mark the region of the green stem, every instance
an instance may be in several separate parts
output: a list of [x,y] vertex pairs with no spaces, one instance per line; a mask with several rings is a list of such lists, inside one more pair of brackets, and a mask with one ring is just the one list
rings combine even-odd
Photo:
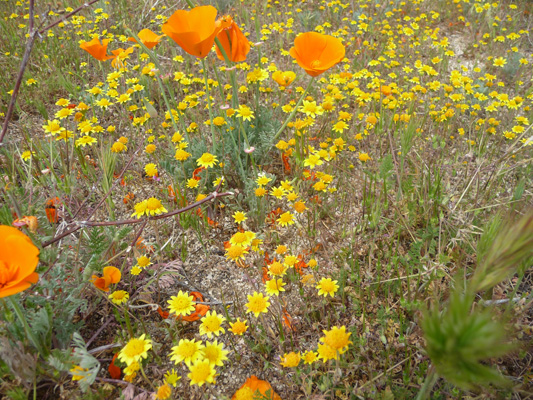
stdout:
[[439,377],[435,370],[434,366],[431,366],[429,370],[423,385],[418,393],[418,394],[415,400],[424,400],[429,398],[431,392]]
[[311,86],[315,80],[315,77],[311,77],[313,78],[310,80],[308,85],[305,90],[302,94],[296,105],[291,113],[288,117],[275,135],[271,140],[269,147],[272,145],[275,140],[277,140],[280,135],[281,135],[288,124],[293,118],[302,102],[309,90]]
[[8,300],[13,308],[17,316],[23,325],[27,336],[34,346],[38,351],[44,358],[48,357],[48,353],[41,345],[32,331],[29,325],[23,312],[18,303],[14,300],[11,295]]
[[216,153],[216,138],[214,126],[213,121],[213,113],[211,103],[210,92],[208,83],[207,68],[205,61],[206,60],[201,58],[204,75],[204,76],[207,98],[208,107],[210,120],[210,124],[212,139],[212,147],[213,145],[212,151],[215,155]]

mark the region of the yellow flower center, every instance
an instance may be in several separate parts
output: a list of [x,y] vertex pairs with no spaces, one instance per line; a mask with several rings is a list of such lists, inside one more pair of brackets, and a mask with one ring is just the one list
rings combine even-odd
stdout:
[[129,357],[134,357],[139,355],[143,353],[144,352],[145,344],[144,340],[140,340],[135,338],[131,340],[130,340],[124,349],[124,353]]
[[315,60],[311,62],[310,66],[313,68],[318,68],[322,65],[321,64],[320,60]]

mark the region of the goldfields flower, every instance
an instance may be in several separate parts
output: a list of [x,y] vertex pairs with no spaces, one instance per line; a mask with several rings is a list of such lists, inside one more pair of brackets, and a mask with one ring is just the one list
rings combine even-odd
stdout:
[[337,286],[338,281],[334,281],[330,278],[322,278],[317,285],[316,288],[319,289],[318,295],[323,295],[321,296],[327,297],[329,294],[332,298],[337,291],[339,287],[338,284]]
[[282,287],[286,285],[285,284],[282,279],[269,279],[265,284],[265,292],[270,295],[274,295],[278,296],[281,291],[285,291],[286,290]]
[[146,207],[146,214],[152,215],[152,216],[160,214],[168,212],[167,211],[167,209],[162,205],[161,201],[153,197],[147,200]]
[[136,259],[138,267],[145,268],[148,266],[152,264],[151,261],[150,257],[144,255]]
[[296,367],[299,365],[301,358],[300,353],[291,352],[289,353],[285,353],[283,357],[281,359],[280,365],[287,368]]
[[263,296],[263,293],[254,292],[254,295],[247,295],[248,301],[246,305],[247,309],[247,313],[253,312],[256,318],[262,313],[266,313],[270,305],[268,296]]
[[318,354],[318,358],[322,359],[323,362],[326,362],[331,359],[337,359],[338,354],[336,350],[326,344],[319,343],[318,346],[317,352]]
[[214,383],[216,371],[214,367],[207,358],[204,360],[197,360],[194,364],[189,366],[190,373],[187,375],[191,380],[190,385],[196,385],[201,386],[206,383]]
[[171,348],[172,352],[170,353],[171,357],[171,361],[173,361],[177,364],[182,361],[189,367],[193,362],[203,359],[203,354],[201,350],[205,347],[204,346],[201,341],[198,341],[186,339],[181,339],[178,344],[178,345]]
[[129,340],[129,341],[119,353],[118,359],[123,362],[129,365],[142,359],[147,358],[148,354],[146,353],[152,348],[151,339],[145,339],[145,333],[138,338],[133,338]]
[[171,397],[172,391],[171,387],[167,384],[166,383],[158,387],[157,391],[155,394],[155,399],[160,400],[165,400]]
[[236,261],[240,259],[244,259],[246,254],[248,254],[248,251],[243,247],[239,245],[232,245],[232,246],[226,249],[226,258],[229,259]]
[[254,114],[253,112],[248,106],[244,105],[240,105],[237,111],[237,117],[242,118],[244,122],[245,121],[247,120],[250,121],[253,119],[254,119]]
[[234,221],[238,224],[239,224],[247,220],[246,213],[239,211],[238,211],[233,214]]
[[158,174],[158,170],[156,165],[152,163],[148,163],[144,168],[145,172],[148,177],[152,177],[157,175]]
[[108,296],[111,301],[115,304],[119,305],[128,301],[129,297],[129,293],[123,290],[119,290],[112,293]]
[[190,314],[195,311],[195,307],[196,303],[194,301],[194,297],[189,295],[188,293],[185,293],[180,290],[177,296],[172,296],[171,299],[167,301],[169,306],[170,313],[175,313],[178,317],[179,315],[186,316]]
[[288,267],[281,263],[277,261],[274,261],[269,265],[267,274],[273,276],[283,276],[285,275],[288,268]]
[[280,225],[284,227],[284,226],[291,225],[295,223],[293,217],[293,216],[290,212],[286,212],[282,214],[281,214],[277,221]]
[[238,245],[245,248],[249,246],[255,237],[255,233],[248,231],[244,232],[236,232],[230,239],[230,244],[234,245]]
[[247,324],[246,326],[247,321],[241,321],[239,317],[234,323],[230,322],[230,327],[229,331],[231,331],[234,335],[238,335],[241,336],[245,333],[248,328]]
[[223,343],[218,344],[217,340],[211,342],[205,342],[205,346],[202,350],[205,359],[209,360],[210,364],[216,366],[223,366],[223,361],[228,359],[226,355],[229,353],[226,349],[225,351]]
[[304,353],[302,358],[303,358],[304,363],[309,365],[310,364],[314,363],[318,358],[318,353],[313,351],[306,351],[308,352]]
[[217,336],[221,333],[225,333],[225,329],[220,326],[224,323],[225,319],[224,317],[216,313],[216,311],[208,311],[205,316],[201,319],[202,323],[199,328],[199,332],[202,336],[204,333],[210,340],[213,334]]
[[346,333],[346,327],[344,326],[338,327],[334,326],[330,331],[323,330],[324,336],[319,340],[341,354],[347,351],[349,344],[353,344],[349,339],[351,335],[351,332]]
[[198,165],[205,168],[209,168],[215,166],[217,162],[217,158],[211,154],[209,153],[204,153],[197,161],[197,165]]
[[174,387],[176,387],[177,383],[181,378],[181,376],[178,376],[177,372],[174,369],[171,370],[166,372],[165,375],[165,382],[170,385]]

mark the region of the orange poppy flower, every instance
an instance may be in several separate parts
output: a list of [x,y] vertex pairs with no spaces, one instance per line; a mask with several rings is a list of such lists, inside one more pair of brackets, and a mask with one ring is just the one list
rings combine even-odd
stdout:
[[96,59],[100,61],[105,61],[114,57],[106,55],[108,44],[110,40],[105,38],[101,43],[98,38],[94,38],[89,42],[83,42],[80,44],[80,48],[88,52],[92,56]]
[[285,87],[292,83],[295,79],[296,78],[296,74],[292,71],[275,71],[272,75],[272,79],[276,81],[279,85]]
[[[158,35],[149,29],[143,29],[137,35],[140,40],[147,48],[151,49],[156,46],[164,35]],[[132,37],[131,36],[128,40],[128,41],[137,43],[136,39]]]
[[0,298],[7,297],[25,290],[38,281],[39,275],[34,272],[39,261],[39,250],[32,242],[28,236],[13,227],[2,225],[0,227]]
[[61,203],[60,198],[56,197],[51,199],[46,202],[45,210],[47,218],[50,223],[58,223],[58,216],[56,206],[60,204]]
[[108,368],[108,372],[109,372],[112,379],[120,379],[121,375],[121,369],[117,366],[115,365],[115,361],[119,354],[119,352],[117,352],[114,356]]
[[345,47],[339,39],[332,36],[320,34],[316,32],[308,32],[300,35],[295,38],[294,45],[290,50],[290,54],[297,62],[310,76],[315,77],[323,73],[341,61],[345,56]]
[[109,57],[114,59],[111,63],[111,64],[113,68],[119,68],[124,67],[124,60],[126,60],[133,51],[133,47],[129,47],[129,48],[125,50],[121,48],[112,51],[113,56]]
[[109,291],[109,284],[115,284],[119,282],[121,278],[121,274],[120,270],[112,266],[108,266],[103,269],[103,277],[99,277],[95,275],[92,276],[92,281],[96,288],[105,291]]
[[[240,62],[245,61],[247,55],[250,50],[250,44],[248,40],[244,35],[236,23],[228,15],[218,20],[217,22],[222,29],[217,36],[231,62]],[[224,62],[224,58],[221,52],[217,45],[216,50],[217,57]]]
[[[240,398],[256,398],[255,394],[260,394],[260,399],[271,400],[281,400],[281,398],[273,389],[269,382],[262,380],[258,379],[255,375],[250,376],[246,381],[233,396],[231,400],[236,400]],[[250,395],[247,397],[243,396],[246,394]]]
[[216,18],[217,10],[212,6],[200,6],[194,8],[189,11],[183,10],[177,10],[162,27],[162,31],[179,45],[183,50],[192,55],[199,58],[205,58],[213,46],[214,40],[221,28],[220,24],[216,24]]

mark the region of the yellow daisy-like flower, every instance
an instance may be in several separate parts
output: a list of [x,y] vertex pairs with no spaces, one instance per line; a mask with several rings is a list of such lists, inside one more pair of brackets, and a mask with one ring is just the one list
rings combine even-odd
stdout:
[[127,375],[135,375],[136,373],[140,368],[140,364],[136,361],[128,365],[127,366],[127,367],[123,369],[123,372]]
[[205,347],[200,341],[191,340],[187,339],[181,339],[177,346],[172,347],[171,357],[171,361],[173,361],[177,364],[182,361],[189,367],[193,362],[203,359],[203,354],[201,350]]
[[293,218],[293,214],[292,214],[289,212],[284,212],[286,213],[281,214],[277,221],[281,226],[285,227],[285,226],[294,224],[295,222]]
[[234,221],[238,224],[239,224],[247,220],[246,213],[239,211],[238,211],[233,214]]
[[318,353],[313,351],[306,351],[308,352],[304,353],[302,358],[303,358],[304,363],[309,365],[310,364],[314,363],[318,358]]
[[207,358],[206,360],[196,361],[190,368],[190,372],[187,376],[191,379],[190,385],[197,385],[200,387],[206,383],[213,383],[215,377],[216,371],[214,367]]
[[157,166],[151,162],[144,167],[145,172],[147,176],[152,177],[156,176],[158,172]]
[[337,291],[339,287],[338,284],[337,286],[338,281],[334,281],[330,278],[322,278],[319,282],[316,288],[319,289],[318,295],[323,295],[321,296],[327,297],[329,294],[332,298]]
[[334,326],[330,331],[325,330],[322,332],[326,335],[319,340],[341,354],[347,351],[349,344],[353,344],[349,339],[351,335],[351,332],[346,332],[346,327],[344,326],[338,327]]
[[217,157],[209,153],[204,153],[197,161],[197,165],[206,168],[210,168],[216,165],[217,161]]
[[247,321],[241,321],[240,318],[237,318],[236,322],[232,323],[233,322],[229,322],[230,326],[229,332],[230,330],[234,335],[238,335],[241,336],[247,331],[248,327],[247,325]]
[[257,179],[256,180],[257,185],[261,187],[267,185],[272,179],[264,175],[259,175]]
[[300,353],[291,352],[289,353],[285,353],[283,357],[281,359],[280,365],[287,368],[297,367],[299,365],[301,358]]
[[204,349],[202,351],[205,359],[209,360],[210,364],[216,366],[223,366],[223,361],[228,359],[226,355],[230,352],[226,350],[225,351],[223,343],[218,344],[217,340],[211,342],[206,342]]
[[274,262],[270,264],[268,270],[267,274],[273,276],[283,276],[285,275],[288,268],[288,267],[277,261],[274,261]]
[[152,265],[150,257],[144,255],[136,259],[137,263],[138,266],[142,268],[146,268],[147,266]]
[[294,267],[295,264],[299,261],[297,256],[291,255],[286,255],[284,259],[284,264],[288,266],[289,267]]
[[263,293],[254,292],[254,295],[247,295],[248,301],[246,305],[247,309],[247,313],[253,312],[256,318],[262,313],[266,313],[270,305],[268,296],[263,296]]
[[27,161],[32,158],[32,156],[36,153],[29,151],[24,151],[21,155],[21,159],[25,161]]
[[167,209],[162,205],[161,201],[153,197],[147,200],[146,209],[146,214],[153,215],[151,216],[160,214],[168,212],[167,211]]
[[84,147],[87,145],[92,145],[96,143],[97,141],[97,139],[87,135],[77,139],[75,143],[76,147],[80,147],[80,146]]
[[237,111],[237,117],[242,118],[244,122],[245,121],[247,120],[250,121],[253,119],[254,119],[254,114],[253,112],[248,106],[244,105],[240,105]]
[[53,119],[55,120],[47,120],[47,125],[42,126],[45,132],[49,133],[53,136],[60,132],[61,131],[65,129],[60,126],[60,121]]
[[138,275],[142,272],[142,270],[139,266],[135,266],[133,267],[132,267],[130,271],[131,275],[137,276]]
[[265,284],[265,289],[266,293],[270,295],[274,295],[278,296],[281,291],[285,291],[286,290],[282,287],[286,285],[285,284],[282,279],[269,279]]
[[184,161],[188,159],[191,155],[191,153],[189,153],[181,148],[177,150],[176,151],[174,158],[179,161]]
[[221,315],[217,314],[216,311],[208,311],[205,316],[201,319],[202,323],[199,328],[199,333],[202,335],[206,334],[208,338],[211,339],[213,334],[217,336],[221,333],[225,333],[225,329],[221,327],[224,322],[225,318]]
[[188,293],[185,293],[180,290],[177,296],[173,296],[167,302],[169,306],[170,313],[175,313],[176,315],[180,315],[187,316],[194,312],[196,303],[194,301],[194,297],[189,295]]
[[149,154],[151,154],[155,152],[156,148],[156,146],[152,144],[148,144],[145,148],[145,152]]
[[266,189],[262,187],[259,187],[255,189],[255,195],[258,197],[263,197],[266,193],[267,195],[267,191]]
[[131,216],[135,216],[138,218],[139,218],[145,214],[147,209],[147,202],[145,199],[144,201],[137,203],[136,203],[134,207],[135,211]]
[[164,400],[169,399],[172,393],[172,389],[169,385],[165,383],[158,388],[156,393],[155,394],[155,399],[160,400]]
[[232,246],[226,249],[226,258],[229,259],[236,261],[239,259],[244,259],[246,254],[248,254],[248,251],[243,247],[239,245],[232,245]]
[[323,164],[323,162],[320,157],[320,156],[316,154],[313,154],[308,157],[308,158],[304,160],[304,166],[308,166],[310,169],[314,169],[315,167]]
[[187,180],[187,187],[193,189],[197,188],[199,185],[199,181],[197,179],[191,178]]
[[237,245],[241,246],[245,248],[249,246],[255,237],[255,233],[248,231],[244,232],[236,232],[231,238],[229,242],[233,245]]
[[323,360],[323,362],[326,362],[331,359],[337,359],[337,354],[336,350],[325,344],[318,344],[318,350],[317,348],[318,358],[319,358]]
[[128,149],[127,148],[123,143],[122,143],[118,141],[112,145],[111,150],[114,153],[120,153]]
[[147,358],[148,354],[146,353],[152,348],[151,339],[145,339],[145,333],[138,338],[132,338],[122,349],[119,353],[118,359],[123,362],[129,365],[134,362],[137,362],[142,359]]
[[178,376],[177,372],[174,369],[171,370],[166,372],[165,375],[165,382],[170,385],[174,387],[176,387],[177,383],[181,378],[181,376]]
[[119,305],[128,301],[129,297],[129,293],[123,290],[119,290],[112,293],[108,296],[111,301],[115,304]]

